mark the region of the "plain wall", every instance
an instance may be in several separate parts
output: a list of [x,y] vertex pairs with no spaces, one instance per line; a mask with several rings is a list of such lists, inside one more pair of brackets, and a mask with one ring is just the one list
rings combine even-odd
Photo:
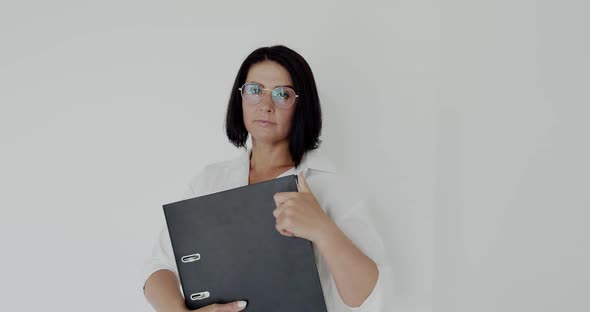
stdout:
[[590,273],[589,222],[590,130],[588,124],[590,96],[587,91],[590,81],[588,3],[581,1],[449,1],[441,9],[441,65],[437,162],[435,249],[434,311],[590,311]]

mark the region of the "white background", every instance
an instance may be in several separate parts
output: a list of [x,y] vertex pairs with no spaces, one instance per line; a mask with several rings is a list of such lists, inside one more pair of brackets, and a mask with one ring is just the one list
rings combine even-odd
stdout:
[[223,120],[232,82],[243,59],[255,48],[283,43],[302,54],[314,71],[324,111],[323,150],[343,172],[353,176],[372,204],[371,209],[387,247],[394,273],[393,288],[388,290],[387,311],[584,311],[590,310],[589,231],[584,227],[590,218],[589,169],[589,40],[588,5],[581,1],[392,1],[388,2],[236,1],[1,1],[0,8],[0,190],[1,224],[0,311],[151,311],[141,292],[139,273],[163,221],[162,205],[179,199],[191,177],[206,164],[234,157],[238,152],[224,137]]

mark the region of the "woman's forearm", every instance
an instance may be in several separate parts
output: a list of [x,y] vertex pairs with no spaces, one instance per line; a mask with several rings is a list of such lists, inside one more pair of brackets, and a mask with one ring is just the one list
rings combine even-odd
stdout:
[[324,230],[323,234],[316,244],[328,267],[333,276],[338,291],[344,303],[352,307],[359,307],[372,292],[376,284],[379,272],[375,262],[358,249],[346,235],[340,230],[336,224],[332,224]]
[[147,280],[145,284],[144,294],[147,300],[157,312],[175,312],[188,311],[184,303],[184,299],[180,291],[178,280],[172,271],[166,270],[160,270],[153,273]]

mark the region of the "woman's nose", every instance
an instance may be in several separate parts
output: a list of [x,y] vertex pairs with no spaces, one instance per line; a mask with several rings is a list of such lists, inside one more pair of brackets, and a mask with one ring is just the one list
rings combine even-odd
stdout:
[[265,93],[261,101],[258,106],[259,110],[267,111],[268,112],[272,112],[274,109],[274,103],[272,102],[271,95]]

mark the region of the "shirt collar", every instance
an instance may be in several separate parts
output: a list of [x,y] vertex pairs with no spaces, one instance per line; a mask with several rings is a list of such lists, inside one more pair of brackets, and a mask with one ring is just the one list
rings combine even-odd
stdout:
[[332,161],[322,154],[320,150],[316,149],[315,150],[311,150],[305,153],[302,159],[301,163],[299,167],[304,168],[308,168],[313,170],[329,172],[336,173],[336,168]]
[[[308,169],[327,172],[336,173],[336,169],[334,164],[317,149],[308,151],[304,154],[301,162],[299,166],[295,170],[297,174],[302,171],[306,174]],[[236,160],[240,167],[249,169],[251,151],[251,147],[242,150],[240,156]]]

